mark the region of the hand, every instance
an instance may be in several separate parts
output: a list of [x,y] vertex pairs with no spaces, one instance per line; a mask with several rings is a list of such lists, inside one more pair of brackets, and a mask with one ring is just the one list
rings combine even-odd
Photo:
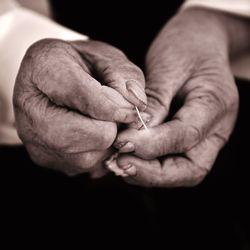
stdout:
[[137,117],[134,105],[138,106],[142,110],[146,108],[147,99],[143,89],[145,83],[143,73],[125,57],[123,53],[117,49],[104,43],[91,41],[66,42],[60,40],[46,39],[38,42],[29,48],[22,62],[16,81],[13,99],[18,133],[34,162],[40,165],[59,170],[70,175],[91,171],[102,166],[102,161],[112,153],[110,147],[115,139],[117,131],[117,122],[126,123],[133,122]]
[[[143,186],[156,187],[167,187],[190,186],[199,184],[211,169],[220,150],[228,140],[235,123],[238,107],[238,92],[229,65],[229,46],[230,42],[227,31],[222,24],[227,20],[227,25],[230,18],[206,10],[192,9],[178,14],[162,31],[154,42],[147,56],[146,91],[148,98],[148,107],[146,111],[153,117],[149,124],[150,130],[136,130],[131,128],[120,133],[115,144],[123,153],[133,152],[133,155],[129,154],[120,155],[117,160],[118,166],[130,177],[124,178],[130,183]],[[178,99],[182,104],[172,117],[168,117],[171,104],[174,98]]]

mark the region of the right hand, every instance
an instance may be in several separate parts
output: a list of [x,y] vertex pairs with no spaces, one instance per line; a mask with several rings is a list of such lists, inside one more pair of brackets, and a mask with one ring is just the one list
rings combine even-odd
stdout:
[[[130,175],[125,180],[132,184],[150,187],[181,187],[194,186],[200,183],[211,170],[221,149],[227,142],[233,130],[237,115],[239,101],[237,88],[229,64],[229,51],[228,44],[231,44],[231,36],[226,27],[235,25],[235,19],[222,14],[204,9],[187,9],[174,17],[163,29],[152,45],[148,53],[146,63],[146,70],[148,105],[147,112],[152,115],[148,130],[127,129],[120,133],[115,144],[120,151],[131,154],[120,155],[117,159],[118,167],[126,172],[121,176]],[[179,101],[179,107],[169,114],[170,107],[173,103],[174,98]]]
[[33,161],[39,165],[59,170],[69,175],[73,175],[84,172],[91,172],[96,169],[102,167],[102,162],[112,153],[110,147],[115,139],[117,132],[116,123],[132,123],[138,118],[134,109],[135,105],[144,111],[147,102],[144,90],[145,82],[143,74],[139,68],[130,62],[122,52],[115,48],[104,43],[92,41],[83,41],[69,42],[51,39],[45,39],[37,42],[29,48],[22,62],[16,81],[13,99],[16,120],[17,130]]

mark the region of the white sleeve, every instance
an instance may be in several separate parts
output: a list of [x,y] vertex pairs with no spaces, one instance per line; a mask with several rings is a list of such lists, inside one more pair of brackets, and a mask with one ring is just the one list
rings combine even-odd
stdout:
[[[13,1],[4,0],[0,0],[0,77],[0,144],[16,144],[21,143],[14,127],[14,115],[12,105],[12,96],[15,79],[22,59],[28,47],[34,42],[43,38],[55,38],[69,40],[84,40],[88,39],[87,37],[57,24],[48,18],[26,9],[18,7]],[[8,4],[3,5],[4,2]]]
[[186,0],[183,6],[183,8],[198,6],[210,8],[226,12],[243,16],[248,17],[250,17],[250,0]]
[[[249,17],[250,19],[250,0],[186,0],[183,5],[181,9],[184,9],[192,7],[202,7],[211,9],[218,10],[232,14],[248,18]],[[250,80],[250,73],[249,69],[250,65],[250,51],[233,60],[231,63],[232,70],[235,76],[246,79]]]

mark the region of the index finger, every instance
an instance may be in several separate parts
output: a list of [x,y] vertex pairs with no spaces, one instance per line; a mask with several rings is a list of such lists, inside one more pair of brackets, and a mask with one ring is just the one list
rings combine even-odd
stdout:
[[[42,45],[42,49],[37,56],[30,57],[29,54],[25,57],[23,62],[31,68],[34,68],[30,75],[30,81],[45,95],[54,103],[60,106],[64,106],[76,110],[93,118],[100,120],[120,122],[129,123],[135,120],[136,116],[136,112],[133,105],[124,99],[120,93],[113,89],[106,86],[102,85],[90,75],[85,65],[83,65],[80,55],[76,52],[70,44],[62,41],[51,41]],[[41,46],[39,43],[34,46]],[[26,66],[22,65],[21,70]]]
[[[130,168],[135,167],[133,174],[125,178],[126,181],[131,184],[147,187],[165,187],[169,188],[178,187],[185,187],[194,186],[200,183],[210,171],[223,144],[219,137],[211,136],[209,138],[198,145],[188,152],[186,156],[175,156],[167,157],[160,162],[158,159],[148,161],[132,155],[122,155],[117,158],[118,166],[122,169],[126,169],[128,165]],[[128,175],[130,173],[125,171]]]

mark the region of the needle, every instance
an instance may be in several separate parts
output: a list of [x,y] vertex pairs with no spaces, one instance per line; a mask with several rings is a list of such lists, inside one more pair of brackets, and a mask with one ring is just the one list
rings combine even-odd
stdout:
[[139,118],[145,129],[148,130],[148,129],[145,123],[142,118],[138,108],[137,107],[136,105],[135,108],[137,112]]

